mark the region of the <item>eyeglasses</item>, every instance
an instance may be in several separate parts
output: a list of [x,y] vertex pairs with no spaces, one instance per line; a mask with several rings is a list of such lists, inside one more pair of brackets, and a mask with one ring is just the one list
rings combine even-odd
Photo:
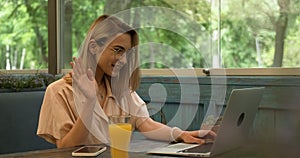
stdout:
[[127,50],[123,49],[125,48],[119,47],[118,46],[116,47],[111,48],[111,50],[113,53],[115,57],[115,59],[119,59],[125,57],[126,57],[127,60],[131,57],[132,53],[136,50],[133,48],[131,48]]
[[[135,49],[133,48],[129,48],[131,49],[125,50],[123,47],[119,46],[114,46],[116,47],[108,48],[111,50],[117,60],[117,56],[119,60],[121,58],[125,55],[128,60],[129,58],[134,51],[135,53]],[[101,38],[97,40],[95,40],[97,44],[101,47],[104,46],[106,39],[107,38]]]
[[124,51],[126,50],[122,47],[117,46],[112,48],[111,49],[115,56],[119,56],[120,57],[124,55],[126,51]]

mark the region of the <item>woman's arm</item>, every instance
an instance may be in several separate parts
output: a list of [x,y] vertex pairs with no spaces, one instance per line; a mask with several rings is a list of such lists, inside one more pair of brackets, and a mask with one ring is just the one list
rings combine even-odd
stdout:
[[203,137],[207,135],[212,135],[210,136],[215,137],[216,135],[213,131],[205,130],[187,131],[183,131],[180,129],[175,127],[173,128],[167,126],[161,123],[155,121],[150,118],[144,121],[138,128],[138,130],[146,136],[152,139],[170,141],[182,141],[186,143],[197,143],[201,144],[205,142],[205,140],[199,137]]
[[86,126],[91,125],[92,121],[93,113],[94,109],[97,99],[95,89],[95,81],[92,73],[90,69],[84,70],[82,63],[80,58],[73,58],[75,62],[71,62],[73,69],[72,77],[73,81],[73,86],[74,100],[76,107],[79,116],[71,129],[62,139],[56,140],[56,144],[58,148],[66,147],[70,147],[79,145],[83,145],[87,138],[89,134],[89,130]]
[[79,117],[76,121],[76,122],[72,128],[63,138],[56,141],[56,146],[59,148],[68,147],[72,147],[80,145],[83,145],[86,140],[86,139],[88,136],[89,132],[88,130],[80,118]]

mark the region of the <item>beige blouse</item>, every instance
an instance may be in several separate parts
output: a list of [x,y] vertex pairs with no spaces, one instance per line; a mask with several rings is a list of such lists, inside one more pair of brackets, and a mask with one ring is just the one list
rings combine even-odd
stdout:
[[[62,139],[72,128],[76,121],[79,116],[74,102],[73,89],[72,85],[64,79],[61,79],[54,82],[47,87],[44,98],[41,108],[40,113],[39,123],[38,124],[37,135],[43,138],[49,142],[55,144],[56,140]],[[90,144],[109,143],[108,130],[108,116],[110,115],[119,114],[121,110],[117,104],[107,80],[106,79],[107,94],[107,98],[102,109],[98,101],[96,104],[94,111],[92,124],[88,128],[90,133],[86,140],[85,144]],[[149,114],[146,106],[144,101],[138,96],[136,92],[132,92],[131,95],[133,103],[129,108],[129,113],[133,116],[133,126],[137,128],[147,119],[149,119]]]

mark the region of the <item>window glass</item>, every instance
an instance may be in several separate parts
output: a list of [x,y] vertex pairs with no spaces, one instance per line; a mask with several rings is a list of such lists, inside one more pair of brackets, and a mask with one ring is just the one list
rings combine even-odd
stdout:
[[[96,17],[104,13],[114,14],[123,19],[138,29],[140,37],[140,59],[141,67],[149,69],[156,68],[219,68],[237,68],[300,67],[300,59],[299,53],[300,45],[299,30],[300,18],[299,11],[300,3],[296,0],[278,0],[280,1],[266,0],[261,1],[253,0],[246,1],[234,0],[201,0],[175,1],[171,0],[157,1],[141,1],[137,0],[125,1],[87,1],[70,1],[65,0],[63,4],[64,6],[64,22],[62,23],[64,27],[63,47],[64,61],[64,68],[69,68],[69,63],[71,56],[75,56],[89,26]],[[152,11],[148,8],[152,6]]]
[[[137,29],[140,36],[140,62],[142,68],[166,68],[170,67],[177,68],[206,67],[211,67],[211,60],[207,60],[207,58],[211,59],[212,46],[210,33],[211,31],[211,11],[211,2],[207,1],[192,1],[188,2],[164,1],[140,1],[136,0],[126,1],[96,1],[72,1],[66,0],[60,2],[61,8],[61,30],[62,34],[61,39],[61,62],[62,68],[70,68],[69,62],[73,56],[78,56],[77,52],[85,36],[90,25],[96,17],[102,14],[114,14]],[[183,8],[181,3],[185,3]]]
[[[213,67],[230,68],[255,68],[260,67],[264,68],[277,67],[300,67],[300,56],[299,52],[300,46],[299,30],[300,20],[300,2],[296,0],[265,0],[261,1],[253,0],[244,1],[234,0],[197,0],[177,1],[171,0],[155,1],[149,0],[145,1],[133,0],[129,1],[125,0],[112,1],[98,0],[87,0],[83,1],[73,0],[62,0],[57,2],[59,10],[60,37],[58,41],[60,49],[59,60],[60,69],[70,68],[69,62],[72,60],[72,56],[77,56],[77,52],[89,27],[93,20],[103,13],[118,15],[137,29],[140,36],[140,59],[141,67],[146,69],[159,68],[209,68]],[[17,69],[46,69],[48,64],[48,32],[47,28],[48,16],[47,0],[6,0],[0,2],[0,39],[0,69],[12,70]],[[157,7],[153,11],[149,11],[148,7]]]
[[60,40],[60,52],[61,50],[60,59],[60,64],[62,69],[66,69],[71,68],[70,62],[73,56],[78,56],[78,50],[81,45],[88,30],[93,21],[99,16],[103,14],[103,9],[105,4],[105,0],[82,0],[84,1],[78,0],[60,0],[59,3],[61,9],[60,12],[60,27],[61,31]]
[[231,68],[267,67],[300,67],[300,58],[299,54],[300,46],[299,44],[300,40],[299,36],[300,32],[299,26],[300,22],[300,1],[296,0],[280,0],[276,1],[272,0],[249,0],[245,1],[235,0],[222,0],[221,9],[221,32],[221,44],[222,60],[225,68]]
[[48,36],[47,23],[48,19],[47,10],[47,0],[2,0],[0,3],[0,44],[0,69],[10,70],[27,69],[44,69],[48,67]]

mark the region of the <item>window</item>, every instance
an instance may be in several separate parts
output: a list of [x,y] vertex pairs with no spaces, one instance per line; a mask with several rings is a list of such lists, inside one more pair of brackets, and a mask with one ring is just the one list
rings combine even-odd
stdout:
[[12,0],[10,1],[6,0],[4,1],[0,1],[0,24],[0,69],[11,70],[34,69],[46,69],[48,66],[48,40],[47,21],[48,17],[47,10],[47,1],[33,0]]
[[[139,1],[131,0],[118,5],[113,2],[93,1],[84,2],[84,5],[76,1],[72,1],[72,34],[72,55],[75,55],[91,22],[98,16],[104,13],[115,14],[138,29],[140,36],[140,45],[141,67],[145,69],[184,68],[227,68],[231,69],[240,68],[269,68],[273,67],[290,68],[300,67],[299,46],[300,39],[296,37],[299,35],[299,21],[300,17],[297,9],[300,5],[296,0],[279,0],[280,4],[272,0],[256,1],[258,0],[242,1],[235,0],[187,1],[171,1],[167,0],[159,2],[155,1]],[[65,1],[65,12],[70,13],[70,5],[66,5],[71,1]],[[63,24],[69,24],[66,20]],[[65,34],[68,32],[64,30]]]
[[299,44],[300,41],[298,37],[299,33],[300,12],[299,9],[300,3],[296,0],[280,0],[276,1],[272,0],[264,0],[260,1],[256,0],[243,1],[233,0],[222,0],[221,9],[221,48],[223,64],[227,68],[238,68],[261,67],[265,68],[268,67],[300,67],[300,57],[298,53],[300,49]]
[[80,47],[89,28],[92,23],[99,15],[103,14],[103,8],[105,4],[105,1],[89,0],[82,1],[74,0],[62,0],[57,2],[60,7],[59,13],[58,15],[60,20],[59,24],[61,33],[59,38],[60,48],[60,59],[59,63],[61,69],[67,69],[71,68],[70,64],[69,64],[73,56],[78,56],[78,50]]
[[[82,2],[76,1],[61,1],[60,20],[62,36],[59,43],[63,43],[61,50],[61,68],[69,68],[69,62],[72,56],[76,56],[78,48],[83,40],[90,25],[96,17],[102,14],[114,14],[138,30],[140,37],[140,58],[141,67],[145,69],[164,68],[192,68],[211,67],[212,64],[205,59],[211,55],[213,45],[218,43],[212,43],[210,34],[212,26],[211,21],[211,2],[207,1],[196,1],[186,3],[184,9],[192,14],[189,15],[178,9],[181,8],[179,3],[175,3],[172,1],[143,1],[133,0],[131,1],[125,1],[121,3],[117,1],[86,1]],[[194,15],[193,10],[195,9],[200,10],[205,9],[205,14],[201,15]]]
[[[299,53],[300,45],[299,31],[300,17],[300,3],[296,0],[264,0],[260,1],[256,0],[241,1],[237,0],[201,0],[175,1],[171,0],[155,1],[124,0],[114,1],[84,0],[86,1],[70,0],[39,1],[35,0],[22,1],[18,0],[0,2],[1,6],[5,6],[0,9],[1,22],[0,31],[0,69],[4,70],[21,69],[51,69],[57,73],[61,73],[65,69],[70,69],[69,63],[73,56],[77,56],[77,52],[91,23],[101,14],[115,14],[133,26],[137,28],[140,36],[140,63],[146,75],[150,71],[165,70],[169,68],[194,68],[200,71],[204,68],[233,70],[232,73],[238,73],[254,75],[261,73],[270,75],[275,73],[279,70],[284,71],[283,75],[294,75],[299,73],[300,59]],[[53,23],[47,24],[49,19],[57,23],[53,28]],[[52,14],[48,18],[47,6]],[[54,68],[48,67],[48,61],[50,61],[49,66],[56,65]],[[48,47],[48,38],[50,42]],[[55,4],[50,6],[47,4]]]

